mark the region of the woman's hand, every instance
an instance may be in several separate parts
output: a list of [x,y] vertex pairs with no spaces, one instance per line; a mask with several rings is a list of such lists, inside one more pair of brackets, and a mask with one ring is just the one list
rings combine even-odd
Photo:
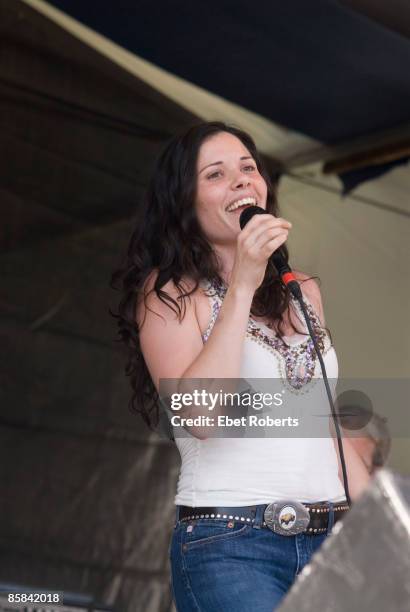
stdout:
[[264,278],[268,260],[272,253],[282,245],[288,239],[288,232],[293,224],[282,218],[276,218],[271,213],[254,215],[239,234],[237,240],[237,246],[234,264],[230,280],[230,284],[239,287],[243,287],[254,293],[258,287],[262,284]]

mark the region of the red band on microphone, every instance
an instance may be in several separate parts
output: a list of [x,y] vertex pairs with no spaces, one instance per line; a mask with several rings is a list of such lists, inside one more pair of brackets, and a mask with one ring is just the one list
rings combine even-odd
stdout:
[[292,281],[296,281],[296,279],[293,273],[291,272],[287,272],[283,274],[281,278],[284,284],[286,285],[290,282]]

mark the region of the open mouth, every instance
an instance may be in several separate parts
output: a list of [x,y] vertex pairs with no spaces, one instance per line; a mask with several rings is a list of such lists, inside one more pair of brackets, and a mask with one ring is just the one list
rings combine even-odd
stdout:
[[247,205],[243,205],[231,211],[230,212],[229,210],[230,214],[235,214],[239,215],[247,208],[254,205],[249,205],[248,203]]
[[230,204],[231,205],[227,205],[226,212],[230,213],[241,212],[246,208],[250,206],[253,206],[258,205],[256,199],[252,197],[247,197]]

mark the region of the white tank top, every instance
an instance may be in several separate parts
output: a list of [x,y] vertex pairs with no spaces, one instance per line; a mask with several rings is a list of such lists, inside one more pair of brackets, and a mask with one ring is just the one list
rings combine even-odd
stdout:
[[[336,502],[346,499],[344,488],[338,476],[338,465],[336,451],[333,441],[330,437],[312,438],[277,437],[261,438],[209,438],[201,440],[184,431],[185,437],[177,437],[174,427],[175,440],[181,456],[181,466],[174,504],[194,507],[203,506],[244,506],[268,503],[281,499],[291,499],[303,502],[330,501]],[[280,378],[298,392],[309,386],[314,378],[322,378],[320,366],[313,350],[313,344],[309,336],[298,334],[284,338],[285,343],[266,325],[249,317],[248,326],[244,342],[240,376],[245,379]],[[307,306],[323,357],[328,378],[335,380],[338,375],[337,357],[327,332],[320,327],[320,322],[309,301],[304,294],[304,300]],[[212,315],[207,329],[202,338],[205,344],[211,332],[226,292],[225,286],[202,280],[201,285],[210,298]],[[295,308],[304,330],[308,330],[299,305],[294,299]]]

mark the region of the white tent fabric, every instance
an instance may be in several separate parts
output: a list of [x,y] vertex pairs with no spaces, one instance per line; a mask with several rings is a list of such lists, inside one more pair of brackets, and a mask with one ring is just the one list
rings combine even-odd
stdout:
[[[387,209],[390,204],[410,212],[405,186],[410,184],[410,176],[406,168],[397,168],[377,180],[364,184],[348,197],[342,198],[339,179],[312,175],[305,171],[281,181],[279,195],[283,215],[291,220],[294,228],[289,242],[294,265],[309,273],[318,274],[322,281],[322,290],[327,322],[333,332],[340,361],[340,374],[346,377],[391,378],[407,377],[410,370],[409,287],[408,278],[409,256],[409,218]],[[386,208],[378,207],[370,202],[386,205]]]

